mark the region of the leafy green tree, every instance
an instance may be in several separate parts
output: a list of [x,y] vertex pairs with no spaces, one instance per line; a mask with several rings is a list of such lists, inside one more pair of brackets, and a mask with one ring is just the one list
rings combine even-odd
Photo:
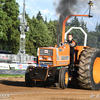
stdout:
[[[35,19],[34,15],[32,19],[31,19],[27,13],[26,16],[26,20],[27,18],[28,25],[30,28],[29,32],[24,33],[26,34],[26,53],[32,55],[37,55],[37,48],[39,47],[43,47],[54,46],[57,42],[57,34],[61,35],[60,36],[60,40],[61,42],[62,34],[62,18],[60,18],[60,21],[56,20],[52,21],[51,19],[48,23],[47,20],[46,16],[44,21],[40,11],[39,11]],[[20,40],[20,33],[17,28],[19,25],[20,24],[18,19],[19,11],[19,7],[18,2],[17,4],[15,0],[0,0],[0,49],[11,51],[14,53],[18,53]],[[86,24],[82,18],[80,22],[77,17],[74,17],[71,21],[71,22],[66,24],[66,31],[71,27],[82,27],[87,34],[88,35],[87,46],[96,48],[100,48],[100,25],[98,22],[95,29],[95,31],[89,31]],[[76,41],[78,45],[83,45],[84,41],[84,34],[79,30],[72,30],[71,32],[74,36],[74,40]]]
[[4,4],[4,0],[0,0],[0,49],[5,49],[5,46],[8,39],[7,36],[7,29],[8,31],[6,20],[7,22],[7,15],[3,10]]
[[46,24],[44,24],[43,20],[39,20],[33,16],[33,18],[32,19],[28,19],[27,17],[30,29],[30,31],[28,32],[26,32],[26,53],[33,55],[35,55],[36,57],[37,53],[37,48],[40,47],[47,47],[51,45],[52,39],[50,35],[49,36],[48,27],[47,28]]
[[84,31],[88,32],[87,24],[85,23],[83,19],[81,19],[80,24],[80,28],[81,26],[83,30],[84,28]]
[[44,23],[47,24],[47,17],[45,15],[45,19]]
[[98,21],[95,28],[96,33],[100,32],[100,24],[98,24]]
[[80,25],[80,23],[77,17],[75,15],[74,20],[73,18],[70,25],[74,27],[79,27]]
[[49,36],[52,38],[51,42],[51,46],[55,46],[55,45],[57,42],[57,33],[55,23],[52,21],[51,21],[47,23],[48,31]]
[[[99,48],[100,50],[100,24],[97,22],[95,29],[95,32],[92,33],[94,33],[94,36],[98,37],[97,38],[96,42],[97,40],[97,48]],[[92,36],[93,36],[93,35],[92,35]]]
[[87,46],[95,48],[99,47],[97,46],[98,42],[98,37],[96,36],[95,35],[93,32],[89,32],[87,42]]
[[[42,19],[39,23],[36,19],[36,24],[34,24],[34,29],[35,27],[36,31],[34,31],[34,39],[37,41],[34,42],[37,49],[37,47],[45,47],[46,45],[46,47],[51,45],[51,41],[53,41],[50,39],[53,39],[49,36],[47,26],[43,23]],[[33,21],[34,21],[34,20],[33,19]]]
[[43,18],[40,11],[39,11],[36,18],[39,20],[43,20]]
[[18,14],[19,16],[19,7],[18,2],[17,4],[15,0],[12,0],[8,1],[10,0],[5,0],[3,7],[3,11],[7,14],[6,25],[7,29],[8,27],[7,33],[8,41],[6,46],[8,49],[9,50],[13,52],[14,53],[18,53],[19,47],[19,38],[20,34],[17,28],[19,25]]
[[[25,50],[26,48],[26,53],[30,55],[36,55],[36,49],[34,45],[34,41],[35,41],[33,38],[34,29],[33,26],[32,20],[27,13],[25,16],[27,20],[28,24],[28,25],[30,28],[29,32],[24,33],[26,34],[26,45]],[[33,18],[35,18],[34,15]]]

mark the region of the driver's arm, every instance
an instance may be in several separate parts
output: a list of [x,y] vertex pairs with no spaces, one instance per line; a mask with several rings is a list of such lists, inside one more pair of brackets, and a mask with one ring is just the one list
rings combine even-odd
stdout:
[[76,41],[71,41],[73,42],[69,44],[71,48],[72,47],[76,47],[77,44]]
[[64,41],[64,44],[68,44],[68,42],[66,41]]

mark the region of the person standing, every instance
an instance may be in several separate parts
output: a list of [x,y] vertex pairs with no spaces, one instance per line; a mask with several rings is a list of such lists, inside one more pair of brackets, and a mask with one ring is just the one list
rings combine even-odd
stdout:
[[74,63],[74,56],[75,52],[74,47],[76,47],[77,44],[76,41],[73,40],[73,36],[70,32],[70,34],[68,34],[68,38],[67,42],[70,46],[70,69],[73,69]]

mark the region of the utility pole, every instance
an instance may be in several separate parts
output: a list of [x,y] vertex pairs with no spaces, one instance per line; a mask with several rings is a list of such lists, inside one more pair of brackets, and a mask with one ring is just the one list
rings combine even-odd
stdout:
[[19,53],[24,54],[25,54],[25,25],[27,25],[27,23],[25,19],[25,0],[24,0],[23,7],[23,12],[22,19],[20,19],[21,30],[20,39],[20,48]]
[[23,11],[22,18],[20,18],[20,25],[18,29],[21,33],[20,36],[20,40],[19,53],[20,59],[20,63],[24,63],[24,56],[26,52],[25,51],[25,36],[26,38],[25,32],[29,31],[29,27],[27,27],[27,22],[25,18],[25,0],[24,0],[23,5]]

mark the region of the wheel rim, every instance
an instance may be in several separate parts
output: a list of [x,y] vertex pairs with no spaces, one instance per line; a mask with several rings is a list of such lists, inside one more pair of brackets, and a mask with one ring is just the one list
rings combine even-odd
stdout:
[[98,84],[100,81],[100,58],[98,57],[97,57],[94,62],[93,69],[93,78],[95,83]]
[[68,72],[66,72],[65,75],[65,84],[68,84]]

